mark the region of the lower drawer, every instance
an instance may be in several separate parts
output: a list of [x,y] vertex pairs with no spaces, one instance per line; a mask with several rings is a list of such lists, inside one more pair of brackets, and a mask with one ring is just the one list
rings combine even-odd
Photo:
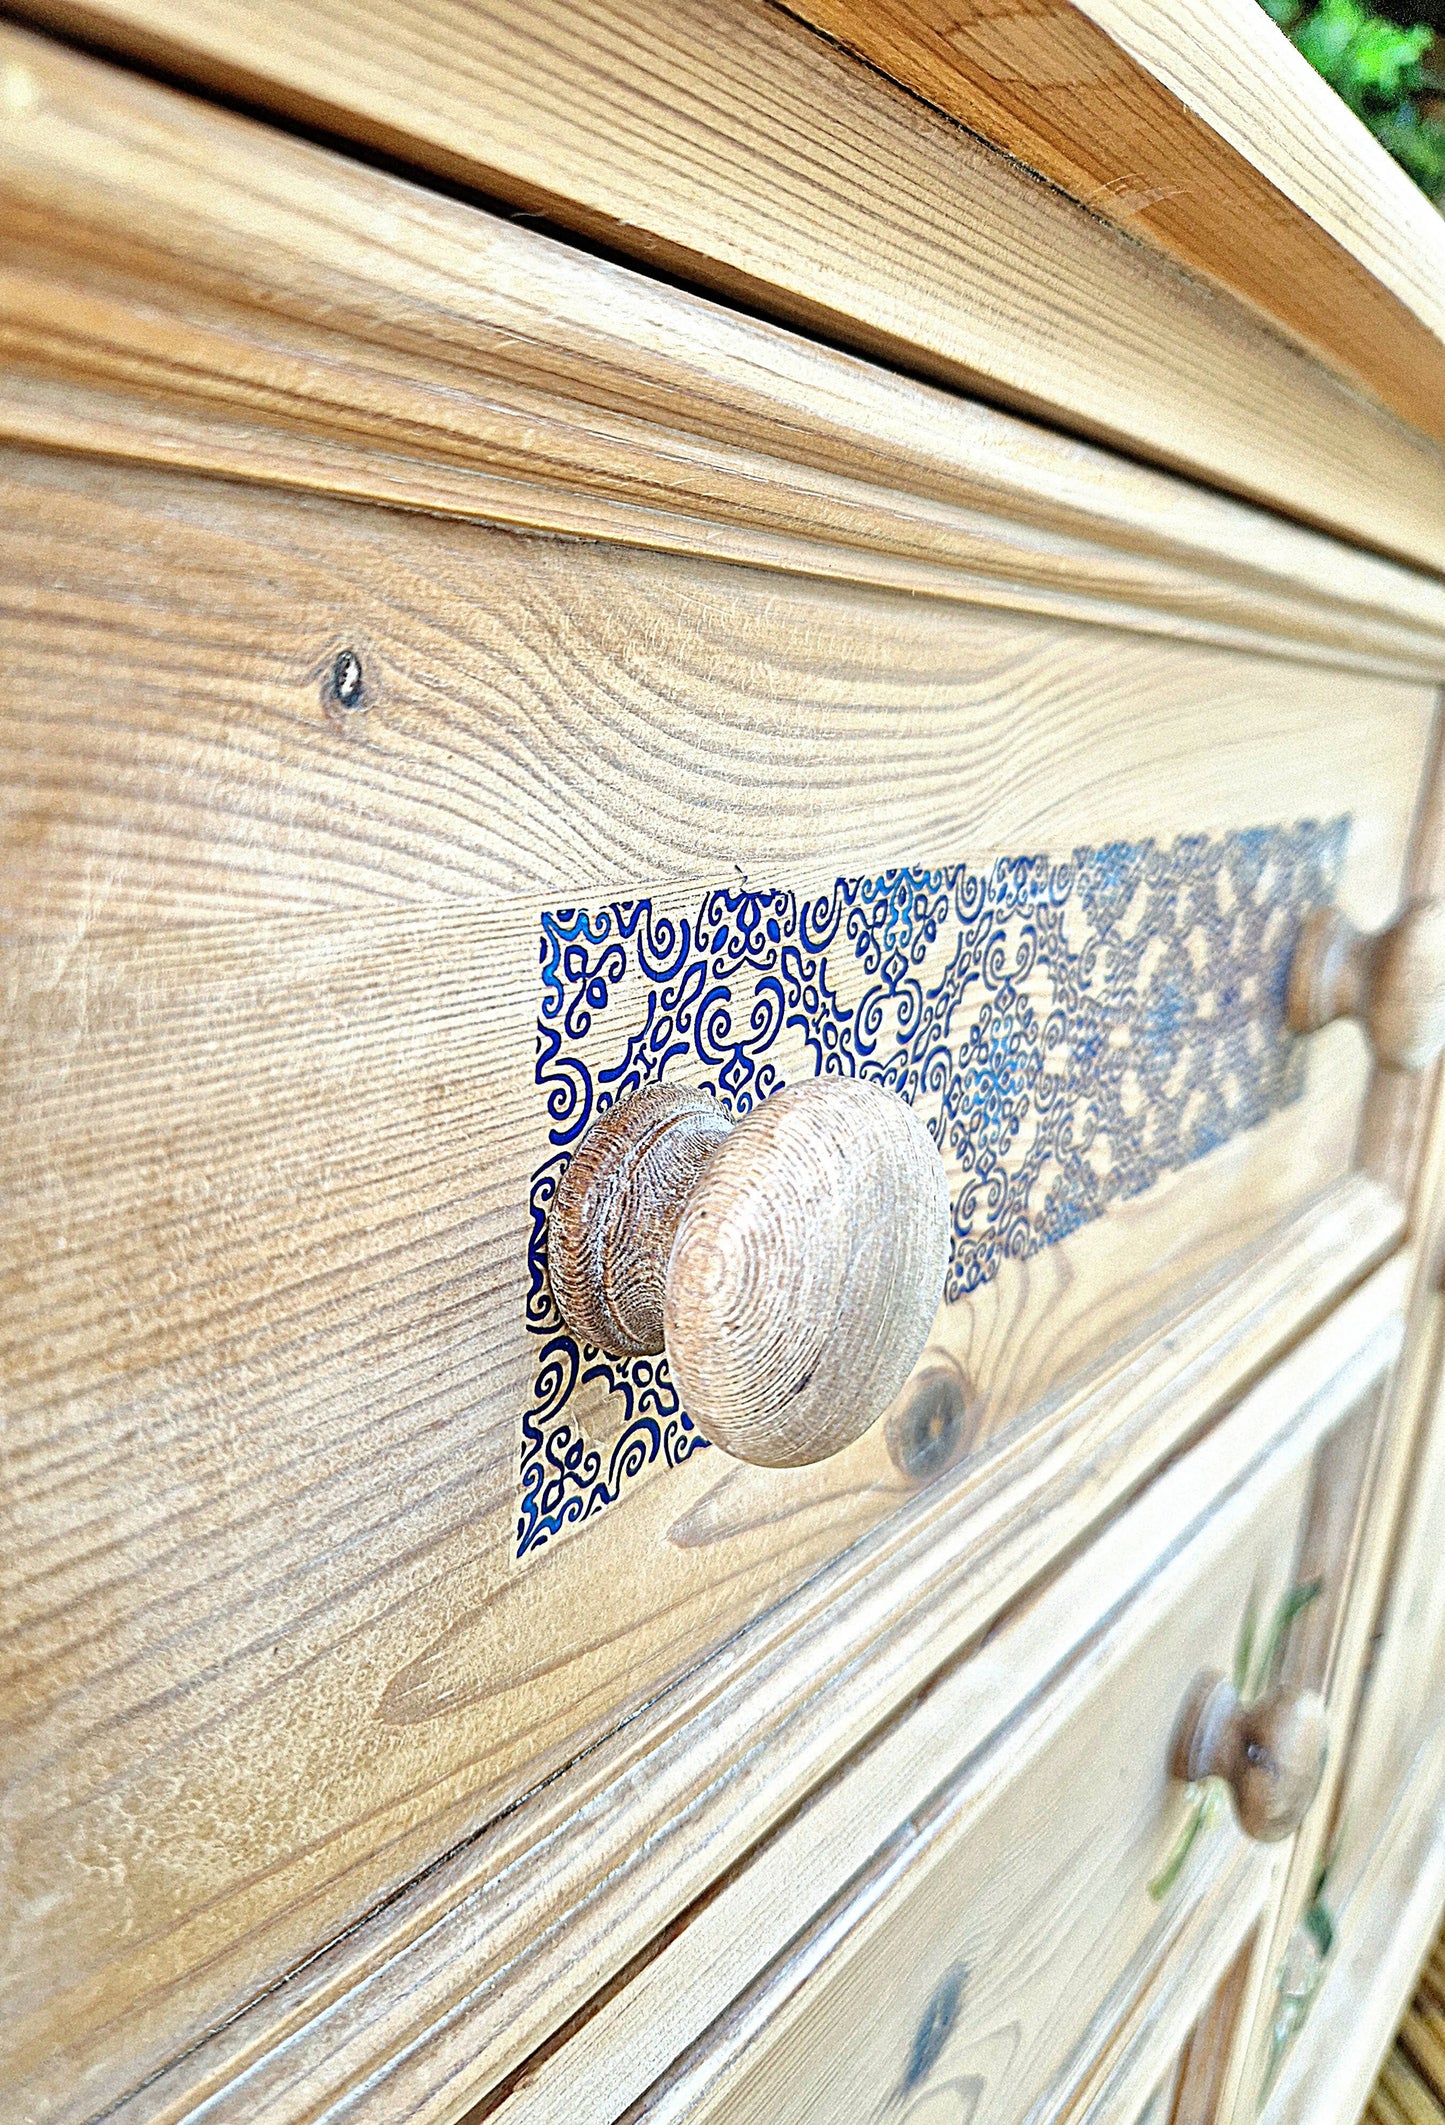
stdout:
[[[1399,1339],[1400,1263],[1387,1265],[1065,1568],[950,1669],[712,1897],[642,1971],[487,2114],[515,2125],[551,2117],[726,2125],[835,2125],[841,2118],[939,2125],[1128,2117],[1143,2108],[1266,1905],[1287,1843],[1246,1838],[1226,1783],[1186,1786],[1170,1774],[1183,1709],[1203,1671],[1247,1676],[1246,1701],[1278,1677],[1284,1640],[1271,1628],[1302,1581],[1321,1583],[1296,1631],[1325,1643],[1342,1595],[1357,1501],[1338,1493],[1362,1457],[1331,1450],[1343,1432],[1371,1425]],[[1276,1729],[1253,1753],[1265,1776],[1289,1772],[1287,1739]]]

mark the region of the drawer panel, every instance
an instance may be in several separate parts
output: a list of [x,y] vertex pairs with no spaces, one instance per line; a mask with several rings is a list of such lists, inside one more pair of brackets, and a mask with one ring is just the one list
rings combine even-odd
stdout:
[[[1170,1780],[1170,1751],[1182,1708],[1200,1670],[1287,1674],[1305,1616],[1325,1639],[1337,1625],[1350,1567],[1361,1489],[1342,1476],[1337,1441],[1375,1424],[1401,1324],[1378,1313],[1396,1278],[1388,1279],[1251,1394],[1206,1443],[1174,1465],[1080,1560],[1008,1618],[747,1868],[675,1943],[558,2056],[542,2063],[496,2114],[507,2125],[534,2125],[545,2116],[824,2125],[842,2116],[901,2116],[916,2125],[1119,2117],[1147,2101],[1260,1919],[1289,1847],[1246,1840],[1220,1787],[1184,1788]],[[737,1965],[737,1934],[763,1948],[776,1926],[778,1952],[721,2008],[712,1957]],[[693,2047],[626,2106],[644,2050],[705,2023]],[[798,1925],[798,1902],[832,1867],[856,1869],[814,1918]],[[1320,1589],[1293,1626],[1274,1633],[1284,1595],[1308,1584]],[[875,1856],[859,1863],[858,1846],[892,1822]]]
[[[544,548],[508,535],[150,474],[10,458],[11,594],[24,612],[7,641],[12,1167],[20,1281],[9,1389],[22,1491],[14,1559],[22,1724],[12,1792],[30,1823],[20,1908],[47,1915],[16,2027],[25,2072],[122,1998],[149,2033],[66,2053],[65,2085],[114,2092],[503,1809],[848,1546],[1010,1451],[1143,1357],[1166,1372],[1186,1351],[1161,1331],[1232,1275],[1252,1306],[1272,1290],[1261,1249],[1320,1249],[1298,1306],[1369,1262],[1397,1215],[1350,1174],[1370,1065],[1355,1028],[1332,1028],[1295,1057],[1277,1038],[1279,946],[1324,875],[1358,919],[1379,920],[1399,895],[1432,705],[1419,686],[1337,671],[1324,702],[1308,665],[620,550]],[[1117,843],[1139,871],[1245,850],[1253,832],[1314,848],[1244,953],[1270,1069],[1267,1095],[1211,1148],[1185,1117],[1144,1191],[1070,1205],[1049,1182],[961,1263],[934,1339],[964,1402],[942,1461],[910,1462],[887,1425],[815,1469],[757,1470],[694,1450],[658,1382],[558,1351],[535,1246],[546,1184],[571,1145],[535,1048],[557,1030],[542,951],[563,962],[580,907],[597,943],[647,909],[651,941],[725,902],[730,920],[836,908],[838,1012],[864,1002],[848,897],[884,917],[904,863],[913,893],[958,899],[1014,861],[1075,879]],[[662,992],[637,955],[614,996],[621,1035],[595,1020],[575,1048],[600,1083]],[[758,1085],[817,1067],[822,1019],[743,1059]],[[356,729],[326,705],[338,645],[360,644],[371,697]],[[666,1064],[678,1081],[729,1081],[691,1035]],[[979,982],[953,1028],[955,1063],[983,1040]],[[735,983],[752,1026],[769,971],[750,965]],[[1043,1024],[1054,992],[1021,983],[1018,1006]],[[1285,1337],[1299,1316],[1285,1301],[1254,1338]]]

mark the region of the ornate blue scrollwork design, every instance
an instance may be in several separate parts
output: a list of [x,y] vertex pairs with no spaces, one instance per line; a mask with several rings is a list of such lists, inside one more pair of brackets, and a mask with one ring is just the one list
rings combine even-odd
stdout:
[[950,1169],[953,1231],[945,1298],[953,1302],[987,1283],[1008,1258],[1026,1259],[1264,1119],[1303,1089],[1303,1055],[1284,1027],[1284,989],[1301,918],[1335,896],[1349,826],[1346,819],[1079,849],[1064,861],[1040,854],[839,880],[812,899],[782,888],[718,887],[685,913],[668,912],[651,897],[543,915],[536,1079],[546,1115],[547,1156],[533,1174],[526,1325],[536,1343],[532,1398],[523,1420],[519,1557],[604,1508],[645,1468],[682,1461],[706,1445],[679,1404],[664,1358],[618,1360],[574,1341],[554,1309],[547,1277],[545,1221],[558,1177],[590,1121],[630,1091],[670,1073],[712,1091],[729,1112],[740,1115],[790,1079],[825,1074],[870,1076],[894,1088],[924,1115]]

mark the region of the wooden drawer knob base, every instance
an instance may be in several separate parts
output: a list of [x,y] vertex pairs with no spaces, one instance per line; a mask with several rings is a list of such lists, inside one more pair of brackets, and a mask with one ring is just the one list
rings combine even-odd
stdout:
[[548,1224],[552,1294],[570,1330],[584,1340],[615,1354],[665,1353],[687,1412],[705,1436],[741,1460],[788,1466],[824,1458],[852,1442],[894,1401],[923,1350],[941,1298],[949,1246],[950,1204],[941,1159],[924,1124],[901,1099],[876,1083],[851,1078],[817,1080],[783,1089],[733,1124],[710,1096],[683,1086],[651,1085],[629,1096],[593,1125],[559,1184]]
[[1317,909],[1304,921],[1291,963],[1286,1000],[1287,1024],[1297,1033],[1310,1033],[1342,1017],[1354,1018],[1364,1026],[1378,1063],[1414,1072],[1436,1061],[1445,1045],[1445,902],[1424,899],[1411,902],[1391,924],[1375,935],[1359,932],[1336,908]]
[[1297,1831],[1319,1786],[1327,1753],[1326,1711],[1322,1700],[1316,1693],[1278,1689],[1252,1703],[1243,1703],[1228,1678],[1215,1674],[1201,1675],[1186,1703],[1176,1736],[1171,1763],[1172,1776],[1189,1783],[1221,1777],[1230,1789],[1240,1827],[1254,1840],[1274,1843]]

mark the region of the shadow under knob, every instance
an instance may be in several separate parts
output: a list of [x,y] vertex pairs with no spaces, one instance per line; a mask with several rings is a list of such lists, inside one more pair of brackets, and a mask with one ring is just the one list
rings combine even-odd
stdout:
[[1286,1004],[1287,1024],[1297,1033],[1310,1033],[1341,1017],[1353,1017],[1364,1025],[1377,1061],[1387,1066],[1416,1071],[1434,1062],[1445,1047],[1445,901],[1414,900],[1380,933],[1358,932],[1337,909],[1319,909],[1303,922],[1290,967]]
[[1229,1680],[1214,1673],[1200,1677],[1185,1707],[1174,1746],[1171,1768],[1174,1777],[1190,1783],[1217,1776],[1228,1784],[1241,1830],[1256,1841],[1276,1842],[1297,1831],[1319,1787],[1327,1752],[1326,1710],[1321,1698],[1313,1692],[1278,1689],[1252,1703],[1243,1703]]
[[703,1435],[739,1459],[766,1465],[797,1465],[822,1459],[853,1442],[893,1402],[923,1350],[940,1301],[949,1248],[949,1202],[942,1162],[924,1124],[898,1096],[867,1080],[821,1079],[785,1088],[732,1124],[713,1099],[690,1088],[655,1084],[627,1097],[592,1126],[559,1184],[548,1224],[552,1291],[568,1327],[583,1339],[618,1355],[666,1352],[683,1404]]

